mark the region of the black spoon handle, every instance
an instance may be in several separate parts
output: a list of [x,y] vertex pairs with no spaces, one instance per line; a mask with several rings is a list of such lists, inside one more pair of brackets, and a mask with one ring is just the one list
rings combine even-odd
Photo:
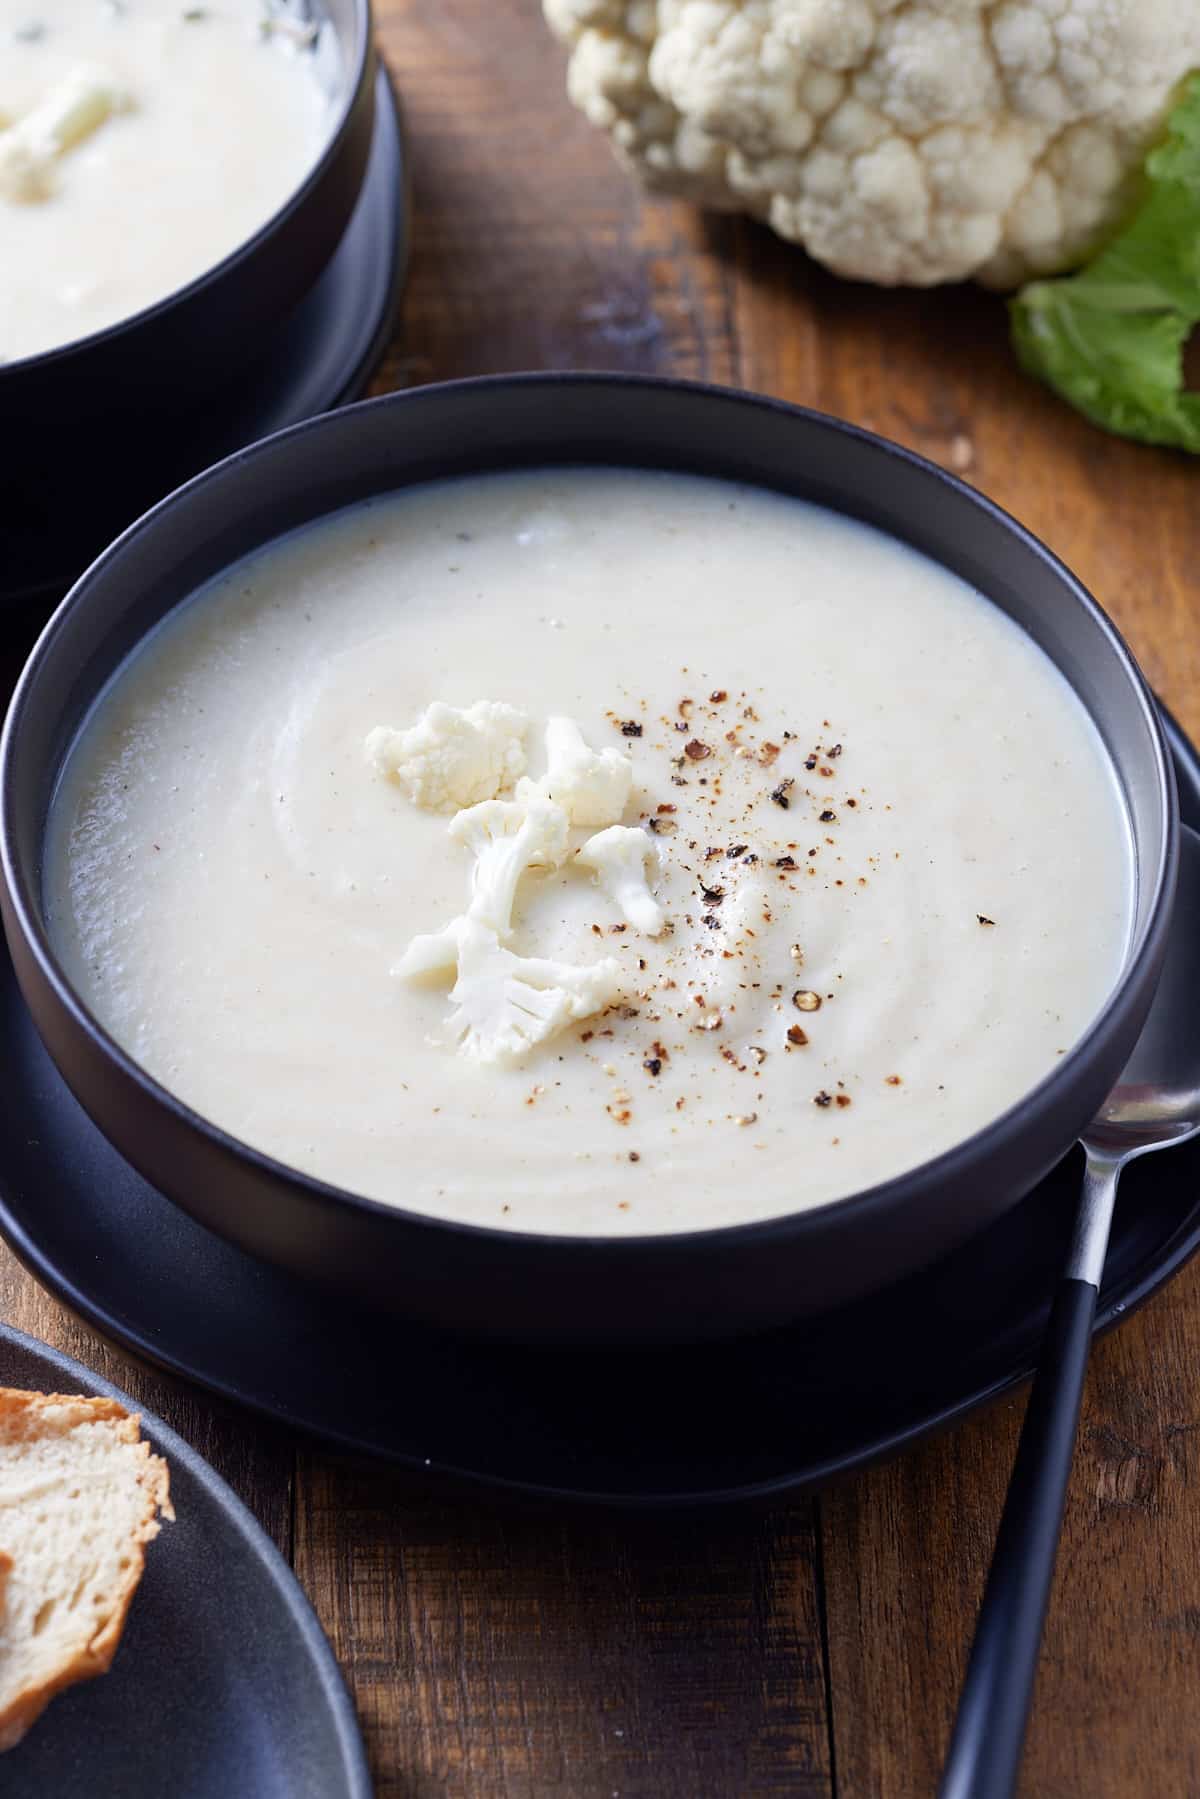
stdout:
[[1010,1799],[1017,1779],[1072,1460],[1098,1293],[1091,1279],[1064,1278],[1055,1298],[1023,1427],[940,1790],[941,1799]]

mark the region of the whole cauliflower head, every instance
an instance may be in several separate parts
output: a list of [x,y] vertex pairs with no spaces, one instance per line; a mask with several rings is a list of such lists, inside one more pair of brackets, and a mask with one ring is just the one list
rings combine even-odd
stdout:
[[619,156],[652,188],[688,196],[707,206],[751,212],[839,275],[885,284],[929,285],[971,277],[1002,287],[1082,261],[1127,207],[1136,170],[1163,123],[1180,81],[1200,63],[1200,0],[543,0],[547,20],[571,49],[567,92],[590,120],[608,132]]

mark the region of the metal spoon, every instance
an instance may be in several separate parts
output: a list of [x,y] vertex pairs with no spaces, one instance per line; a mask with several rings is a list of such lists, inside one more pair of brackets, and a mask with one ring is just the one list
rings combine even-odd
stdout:
[[1184,826],[1181,832],[1179,882],[1163,972],[1147,1023],[1116,1089],[1081,1140],[1087,1159],[1073,1242],[1052,1309],[1029,1401],[940,1790],[941,1799],[1008,1799],[1015,1790],[1072,1460],[1098,1293],[1105,1261],[1119,1173],[1131,1159],[1184,1142],[1200,1132],[1200,836]]

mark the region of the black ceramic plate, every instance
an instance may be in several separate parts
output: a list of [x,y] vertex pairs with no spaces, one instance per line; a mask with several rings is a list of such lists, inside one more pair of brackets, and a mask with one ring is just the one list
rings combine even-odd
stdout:
[[[143,1183],[104,1140],[68,1092],[39,1042],[5,958],[0,978],[0,1033],[6,1068],[0,1130],[0,1231],[39,1280],[91,1325],[124,1348],[248,1406],[353,1450],[444,1475],[571,1499],[643,1505],[717,1502],[812,1487],[892,1453],[985,1402],[1029,1374],[1067,1242],[1082,1168],[1075,1154],[1012,1212],[941,1263],[880,1295],[789,1330],[737,1342],[667,1350],[594,1353],[473,1344],[413,1327],[313,1291],[212,1236]],[[1200,1147],[1199,1143],[1134,1164],[1124,1175],[1096,1328],[1111,1326],[1177,1271],[1200,1244]],[[1169,722],[1185,820],[1200,826],[1200,758]]]
[[180,415],[176,436],[164,442],[160,432],[143,432],[114,412],[111,462],[95,471],[86,494],[72,493],[70,508],[55,510],[53,530],[15,523],[6,531],[0,578],[0,605],[55,600],[119,531],[186,480],[241,447],[309,417],[360,397],[387,343],[402,286],[408,252],[409,185],[399,109],[388,78],[381,69],[377,82],[375,135],[361,197],[338,251],[306,300],[280,326],[273,353],[248,377],[244,372],[228,391],[216,393],[203,416]]
[[[0,1788],[8,1799],[100,1799],[138,1794],[171,1794],[177,1799],[227,1799],[236,1794],[258,1799],[370,1799],[371,1785],[358,1725],[332,1652],[302,1591],[275,1547],[226,1484],[167,1426],[142,1410],[143,1432],[168,1460],[176,1514],[147,1552],[146,1567],[111,1673],[60,1695],[0,1767]],[[32,1389],[108,1395],[137,1411],[136,1403],[78,1363],[0,1324],[0,1384]]]

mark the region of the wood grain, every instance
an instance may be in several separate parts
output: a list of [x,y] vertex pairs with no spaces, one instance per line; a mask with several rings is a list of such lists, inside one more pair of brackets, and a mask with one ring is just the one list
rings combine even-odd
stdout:
[[[1200,1740],[1193,1704],[1200,1616],[1196,1570],[1200,1565],[1200,1388],[1197,1365],[1200,1271],[1194,1267],[1094,1352],[1021,1789],[1031,1799],[1063,1795],[1159,1796],[1182,1799],[1200,1791]],[[839,1793],[886,1798],[934,1791],[1016,1440],[1022,1405],[1012,1400],[822,1501],[834,1735]]]
[[530,368],[588,368],[673,373],[726,382],[737,378],[731,311],[732,276],[709,252],[710,229],[690,208],[643,206],[598,136],[564,99],[562,54],[550,38],[533,0],[385,0],[376,6],[379,40],[403,98],[413,157],[416,210],[412,263],[401,333],[375,384],[378,392],[411,382]]
[[586,1799],[692,1799],[698,1794],[822,1795],[830,1791],[811,1508],[806,1503],[763,1515],[740,1513],[672,1519],[559,1513],[466,1497],[437,1497],[405,1481],[317,1458],[301,1458],[298,1481],[297,1566],[342,1656],[371,1744],[380,1799],[414,1795],[502,1795],[504,1799],[544,1799],[563,1793]]
[[[904,1799],[933,1792],[1022,1409],[1018,1398],[820,1500],[751,1513],[663,1520],[554,1514],[470,1494],[453,1496],[323,1455],[122,1360],[73,1321],[0,1252],[0,1315],[110,1373],[170,1420],[235,1484],[294,1560],[341,1658],[366,1727],[381,1799],[592,1799],[836,1793],[848,1799]],[[667,372],[744,385],[841,414],[897,438],[963,474],[1040,533],[1095,589],[1184,723],[1200,730],[1200,473],[1192,463],[1104,438],[1018,374],[1007,348],[1002,301],[970,290],[894,295],[835,281],[747,221],[704,219],[680,205],[645,204],[562,93],[562,56],[540,24],[536,0],[376,0],[380,39],[405,99],[418,201],[413,262],[403,319],[375,388],[523,367],[585,367]],[[1055,1799],[1171,1799],[1200,1792],[1200,1733],[1195,1704],[1200,1605],[1200,1274],[1192,1270],[1095,1353],[1023,1787]]]

